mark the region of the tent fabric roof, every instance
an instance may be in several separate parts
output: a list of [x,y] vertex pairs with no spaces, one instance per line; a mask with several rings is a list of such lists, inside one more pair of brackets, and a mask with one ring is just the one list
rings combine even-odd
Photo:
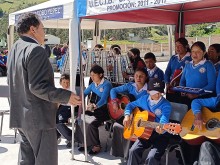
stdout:
[[[21,13],[36,11],[52,7],[63,5],[64,9],[63,10],[63,18],[61,19],[56,19],[42,20],[43,23],[45,28],[58,28],[65,29],[69,28],[69,19],[72,18],[73,14],[73,4],[74,0],[63,0],[59,1],[55,0],[51,0],[46,2],[45,2],[28,8],[14,12],[9,15],[9,25],[15,25],[16,21],[16,15],[23,14]],[[125,22],[125,21],[121,23],[117,21],[118,22],[113,21],[109,21],[105,20],[107,21],[100,21],[99,24],[99,28],[102,29],[114,29],[133,28],[141,27],[154,26],[159,26],[157,25],[151,24],[151,25],[143,23],[144,24],[132,23],[126,23],[130,21]],[[94,29],[95,27],[95,20],[91,19],[83,19],[81,22],[81,29]]]
[[118,13],[113,13],[98,15],[90,16],[86,16],[82,18],[105,20],[107,20],[119,21],[126,22],[127,21],[140,23],[167,24],[177,24],[179,12],[182,11],[184,14],[184,23],[187,24],[192,24],[208,22],[216,22],[220,21],[220,15],[216,13],[220,13],[220,0],[200,0],[202,1],[191,2],[183,4],[179,4],[163,6],[154,8],[148,8],[144,9],[127,11]]
[[[136,10],[124,11],[126,12],[113,13],[82,17],[81,26],[82,29],[94,29],[95,25],[95,19],[104,20],[99,22],[99,29],[109,29],[128,28],[143,27],[150,26],[148,24],[154,24],[152,25],[158,24],[177,25],[178,23],[179,12],[182,10],[183,14],[184,24],[191,24],[209,22],[216,22],[220,21],[220,14],[215,14],[220,12],[220,0],[203,0],[199,1],[182,4],[179,4],[163,6],[155,8],[148,8]],[[74,0],[63,0],[59,1],[55,0],[51,0],[22,10],[9,14],[9,25],[14,25],[16,20],[15,19],[16,15],[27,12],[30,12],[56,6],[63,5],[63,18],[58,19],[42,20],[43,23],[46,28],[69,28],[69,23],[68,19],[73,18],[73,4]],[[127,22],[134,22],[132,23],[125,23]],[[122,22],[124,23],[117,23]]]

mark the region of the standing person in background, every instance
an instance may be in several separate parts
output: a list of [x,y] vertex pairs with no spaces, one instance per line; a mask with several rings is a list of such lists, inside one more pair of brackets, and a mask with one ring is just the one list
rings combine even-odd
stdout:
[[20,39],[16,41],[11,50],[8,59],[8,81],[10,92],[10,128],[17,128],[21,136],[20,151],[19,161],[18,164],[25,165],[58,165],[57,139],[56,130],[56,121],[57,103],[76,105],[80,105],[81,103],[80,98],[70,91],[56,88],[54,84],[54,74],[45,50],[41,45],[44,44],[45,35],[43,25],[38,16],[32,13],[26,13],[20,16],[16,27]]
[[144,57],[144,59],[148,73],[149,78],[158,78],[162,81],[164,81],[164,73],[161,69],[156,66],[156,57],[153,53],[149,52],[150,53],[146,53]]
[[61,55],[62,57],[65,53],[66,54],[68,47],[68,42],[66,43],[64,43],[63,47],[61,49]]
[[169,62],[165,71],[164,80],[166,84],[166,91],[167,89],[166,95],[166,99],[170,101],[176,102],[180,102],[181,98],[181,97],[180,93],[179,93],[172,91],[172,87],[180,85],[179,84],[179,82],[181,77],[181,73],[186,63],[188,63],[192,60],[190,54],[190,50],[188,42],[185,38],[179,38],[175,43],[175,47],[176,55],[173,55],[169,61]]
[[[134,71],[138,68],[145,68],[146,66],[143,60],[142,58],[141,60],[140,54],[140,50],[136,48],[133,48],[128,51],[128,56],[131,60],[132,64],[131,62],[133,70]],[[129,75],[128,73],[124,72],[123,73],[123,77],[127,80],[129,80],[129,77],[134,75]]]
[[209,46],[208,53],[208,58],[214,65],[217,73],[218,75],[218,72],[220,68],[219,69],[220,65],[220,61],[219,63],[220,57],[220,44],[213,44]]
[[56,45],[53,49],[53,51],[52,51],[54,56],[56,56],[56,60],[59,60],[61,57],[61,49],[57,43]]

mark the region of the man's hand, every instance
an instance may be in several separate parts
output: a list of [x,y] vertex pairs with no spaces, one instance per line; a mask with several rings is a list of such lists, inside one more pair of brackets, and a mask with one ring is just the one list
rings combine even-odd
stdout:
[[200,113],[199,113],[195,115],[194,124],[194,126],[198,128],[200,130],[202,130],[202,126],[204,123],[202,118],[202,114]]
[[130,124],[130,116],[128,115],[126,115],[123,121],[123,125],[126,127],[128,127]]
[[83,104],[82,103],[80,99],[80,97],[73,93],[71,93],[70,100],[69,98],[68,104],[75,105],[73,106],[79,105]]

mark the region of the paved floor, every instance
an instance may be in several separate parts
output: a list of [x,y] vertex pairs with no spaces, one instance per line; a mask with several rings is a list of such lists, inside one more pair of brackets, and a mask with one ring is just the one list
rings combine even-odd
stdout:
[[[107,152],[102,152],[96,156],[88,156],[88,161],[91,163],[88,163],[84,162],[85,158],[84,154],[78,152],[77,149],[77,144],[75,144],[74,155],[75,160],[72,159],[71,150],[66,148],[65,139],[62,139],[61,143],[58,146],[58,152],[59,158],[58,156],[59,165],[73,165],[71,164],[78,165],[88,164],[101,165],[113,165],[122,164],[123,160],[120,158],[112,156],[109,153],[109,148]],[[20,137],[18,136],[16,140],[18,141],[14,144],[14,130],[10,129],[9,128],[9,114],[4,115],[4,120],[2,136],[2,140],[0,143],[0,164],[3,165],[15,165],[17,164],[19,145],[19,141]],[[0,98],[0,109],[7,109],[9,108],[8,104],[7,99]],[[169,157],[170,161],[169,165],[176,165],[177,163],[174,152],[173,154],[172,152]],[[102,145],[104,146],[107,136],[107,132],[102,128],[103,133],[101,133],[101,137]],[[0,85],[6,85],[6,77],[0,77]],[[59,77],[60,75],[56,73],[55,78],[56,86],[59,86]],[[162,162],[162,164],[165,164],[165,157],[163,157]],[[78,160],[80,161],[75,161]]]

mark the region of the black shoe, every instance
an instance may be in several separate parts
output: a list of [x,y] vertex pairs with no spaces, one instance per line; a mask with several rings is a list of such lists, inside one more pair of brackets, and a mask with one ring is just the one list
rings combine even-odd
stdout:
[[68,141],[66,145],[66,148],[71,148],[72,146],[72,142],[70,141]]
[[78,150],[78,151],[82,152],[85,151],[85,148],[83,147],[79,147]]

